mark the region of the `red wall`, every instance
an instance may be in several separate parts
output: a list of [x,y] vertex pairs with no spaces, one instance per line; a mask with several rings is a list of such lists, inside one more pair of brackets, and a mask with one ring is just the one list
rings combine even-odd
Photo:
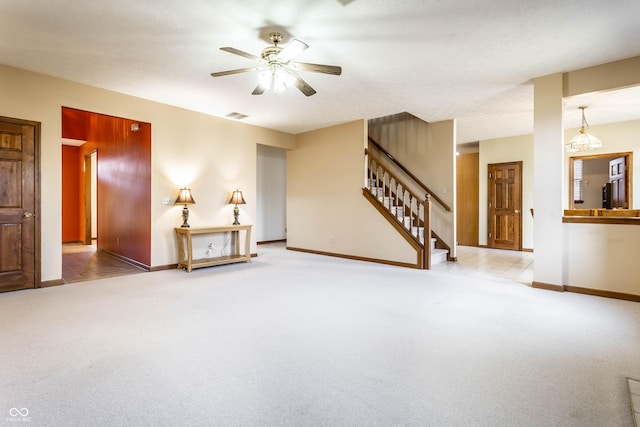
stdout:
[[[80,147],[78,164],[80,165],[81,177],[79,184],[79,221],[80,235],[84,235],[84,185],[83,168],[84,156],[97,150],[97,238],[97,247],[122,256],[150,267],[151,237],[151,124],[94,113],[89,113],[63,107],[63,134],[81,137],[82,131],[87,130],[84,138],[87,142]],[[130,126],[136,122],[140,129],[134,132]],[[85,120],[83,124],[76,123]]]
[[77,242],[83,240],[80,232],[80,225],[81,221],[80,212],[80,199],[78,182],[81,176],[81,167],[82,156],[80,156],[80,148],[75,146],[63,145],[62,148],[62,242]]

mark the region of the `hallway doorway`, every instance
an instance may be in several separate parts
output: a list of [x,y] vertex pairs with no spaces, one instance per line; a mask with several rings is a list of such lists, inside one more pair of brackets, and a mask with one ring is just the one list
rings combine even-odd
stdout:
[[77,243],[64,243],[62,249],[62,278],[65,283],[73,283],[112,277],[141,273],[147,271],[143,269],[128,263],[103,251],[98,250],[95,244],[86,245],[79,242]]
[[62,204],[62,243],[79,243],[96,248],[93,252],[99,255],[103,252],[144,269],[150,269],[151,259],[151,124],[135,120],[105,115],[62,106],[63,179]]

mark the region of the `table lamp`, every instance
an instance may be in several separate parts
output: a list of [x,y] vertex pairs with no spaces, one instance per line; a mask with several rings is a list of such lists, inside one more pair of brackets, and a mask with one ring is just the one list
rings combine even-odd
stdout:
[[184,204],[184,207],[182,211],[183,224],[180,227],[187,228],[191,226],[188,223],[189,212],[187,204],[195,204],[195,201],[192,196],[191,190],[185,187],[185,188],[180,189],[178,196],[176,199],[174,204],[178,205],[179,204]]
[[233,225],[240,225],[239,220],[238,222],[239,215],[239,211],[238,204],[246,204],[246,202],[243,197],[242,191],[238,190],[233,191],[230,199],[228,203],[229,204],[235,204],[234,211],[234,220]]

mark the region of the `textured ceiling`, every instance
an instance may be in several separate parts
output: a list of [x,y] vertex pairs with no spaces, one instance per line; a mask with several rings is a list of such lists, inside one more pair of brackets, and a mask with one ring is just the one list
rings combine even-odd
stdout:
[[[244,122],[292,133],[297,133],[363,118],[369,119],[406,111],[430,122],[455,118],[458,122],[458,141],[462,143],[482,139],[529,133],[533,130],[533,77],[563,72],[640,55],[640,0],[585,0],[581,2],[554,0],[355,0],[344,6],[338,0],[104,0],[0,0],[0,63],[26,69],[222,117],[234,112],[248,115]],[[210,72],[254,66],[254,61],[218,50],[225,45],[258,55],[268,43],[266,33],[280,29],[286,41],[296,37],[311,46],[295,60],[343,66],[341,77],[301,71],[303,78],[319,92],[308,98],[294,89],[278,94],[250,95],[257,83],[254,72],[213,78]],[[587,117],[590,125],[640,118],[640,97],[637,90],[581,97],[579,104],[588,104]],[[579,113],[573,99],[566,102],[566,127],[579,127]]]

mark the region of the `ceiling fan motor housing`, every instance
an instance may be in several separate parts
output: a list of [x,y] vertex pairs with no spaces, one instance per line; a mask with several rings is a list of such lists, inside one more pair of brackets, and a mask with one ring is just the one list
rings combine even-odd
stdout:
[[278,46],[269,46],[264,49],[263,50],[261,54],[261,58],[270,63],[277,60],[276,57],[280,52],[283,48]]

